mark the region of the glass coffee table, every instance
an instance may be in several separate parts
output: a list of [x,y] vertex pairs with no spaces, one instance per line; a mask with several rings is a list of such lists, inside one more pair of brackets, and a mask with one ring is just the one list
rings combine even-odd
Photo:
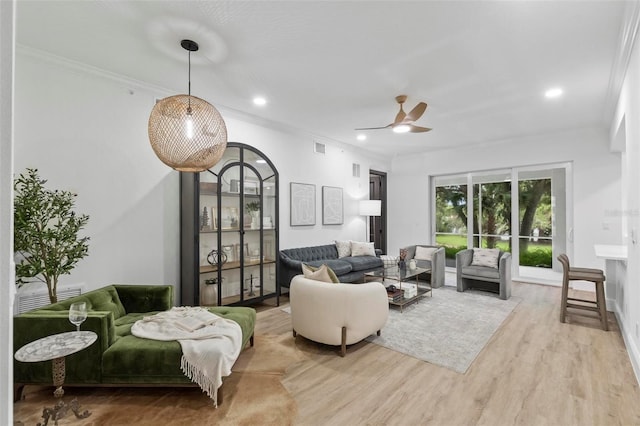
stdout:
[[[369,277],[382,278],[383,285],[389,290],[391,286],[395,286],[401,293],[400,297],[394,298],[390,297],[389,304],[400,307],[400,311],[403,312],[403,307],[419,300],[428,294],[432,297],[432,289],[429,282],[419,283],[419,275],[425,273],[430,273],[432,269],[426,268],[422,268],[416,267],[415,269],[405,268],[400,268],[396,266],[381,268],[377,270],[365,273],[365,277]],[[395,281],[393,282],[385,282],[387,279]],[[411,284],[408,280],[414,281]],[[403,283],[405,287],[403,290]],[[409,293],[407,297],[404,296]]]

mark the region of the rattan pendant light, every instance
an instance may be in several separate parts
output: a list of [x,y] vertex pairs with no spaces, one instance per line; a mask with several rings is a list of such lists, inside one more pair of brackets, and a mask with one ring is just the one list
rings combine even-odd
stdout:
[[226,148],[227,142],[227,132],[225,122],[217,109],[204,100],[191,95],[190,70],[191,72],[190,58],[191,52],[199,50],[198,44],[190,40],[181,40],[181,46],[189,52],[189,80],[188,95],[176,95],[165,98],[157,102],[150,114],[148,125],[148,132],[151,145],[155,153],[162,162],[176,170],[186,172],[199,172],[212,167],[220,160]]

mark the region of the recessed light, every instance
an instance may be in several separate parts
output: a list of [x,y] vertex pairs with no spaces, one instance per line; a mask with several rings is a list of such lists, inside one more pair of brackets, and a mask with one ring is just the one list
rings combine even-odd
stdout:
[[363,141],[367,139],[367,136],[364,134],[358,134],[357,136],[357,140],[359,141]]
[[545,93],[545,97],[550,99],[559,97],[563,94],[563,90],[561,88],[555,87],[557,88],[552,88],[547,90]]
[[255,97],[253,100],[254,105],[261,106],[262,106],[266,105],[267,102],[265,98],[263,97]]

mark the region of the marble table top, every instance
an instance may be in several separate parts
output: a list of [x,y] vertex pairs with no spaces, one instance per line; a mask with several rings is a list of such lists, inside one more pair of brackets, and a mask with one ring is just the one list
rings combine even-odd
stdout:
[[88,347],[97,340],[97,334],[90,331],[72,331],[53,335],[42,338],[27,344],[20,348],[15,354],[16,360],[23,362],[37,362],[50,360],[63,357],[77,352]]

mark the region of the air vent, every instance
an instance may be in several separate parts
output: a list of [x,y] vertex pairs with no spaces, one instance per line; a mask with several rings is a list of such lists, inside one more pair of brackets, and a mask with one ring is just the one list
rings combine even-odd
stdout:
[[360,176],[360,164],[354,163],[352,165],[352,169],[353,177],[359,178]]
[[326,150],[325,144],[319,143],[320,142],[315,142],[314,145],[314,152],[322,154],[325,154]]
[[[21,291],[16,294],[14,305],[14,314],[19,314],[48,305],[50,302],[46,286],[39,286],[25,291]],[[82,294],[85,286],[79,285],[71,285],[67,286],[59,286],[57,289],[57,297],[59,301]]]

